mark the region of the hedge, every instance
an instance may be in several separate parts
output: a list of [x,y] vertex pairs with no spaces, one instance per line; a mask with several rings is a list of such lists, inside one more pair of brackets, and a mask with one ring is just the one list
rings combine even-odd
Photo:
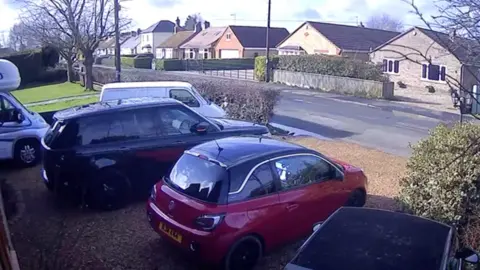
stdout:
[[184,61],[177,59],[157,59],[155,60],[156,64],[156,70],[175,71],[181,71],[185,70]]
[[[381,81],[388,81],[388,78],[384,75],[382,70],[379,66],[361,61],[339,56],[315,55],[301,55],[297,56],[276,56],[272,62],[272,68],[296,72],[314,73],[334,76],[355,78],[368,80]],[[264,76],[265,66],[265,57],[257,57],[255,70],[258,80],[265,80]]]
[[417,144],[413,146],[413,153],[407,164],[407,173],[400,183],[401,190],[398,198],[406,212],[443,222],[453,226],[458,229],[461,243],[476,249],[480,248],[480,126],[471,123],[455,124],[452,128],[442,124],[431,131],[430,136],[422,140]]
[[149,55],[137,55],[133,60],[133,66],[134,68],[145,69],[151,69],[152,67],[152,63],[153,59],[154,58]]
[[134,59],[135,58],[131,57],[122,56],[121,59],[121,65],[125,67],[134,67]]
[[[255,58],[254,73],[255,79],[259,81],[265,81],[266,63],[266,56],[258,56]],[[271,68],[275,67],[278,63],[279,58],[277,57],[279,56],[271,56],[270,58],[271,64]],[[271,81],[273,78],[273,71],[270,75],[270,77]]]
[[[130,69],[122,71],[122,81],[128,82],[135,81],[185,81],[190,83],[205,97],[209,99],[218,105],[224,107],[230,117],[237,119],[241,119],[261,123],[268,123],[276,103],[279,92],[268,87],[268,85],[245,81],[233,81],[229,79],[194,76],[189,76],[173,75],[152,70],[138,70]],[[94,67],[94,81],[103,84],[115,81],[115,70],[98,67]]]

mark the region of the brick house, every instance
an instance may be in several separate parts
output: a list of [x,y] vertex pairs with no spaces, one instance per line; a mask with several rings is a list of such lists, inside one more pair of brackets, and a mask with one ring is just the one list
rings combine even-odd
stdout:
[[[216,58],[215,47],[220,37],[222,36],[226,29],[226,27],[209,27],[209,24],[204,26],[204,29],[199,32],[191,39],[187,42],[180,46],[180,49],[184,49],[184,59],[207,59]],[[198,30],[198,27],[194,28]]]
[[418,27],[413,27],[390,40],[384,44],[376,48],[370,55],[371,61],[382,65],[385,73],[388,74],[391,81],[396,82],[395,87],[399,87],[400,82],[408,88],[424,91],[427,86],[432,86],[437,90],[446,93],[450,90],[451,86],[458,88],[459,84],[466,89],[471,90],[473,86],[477,84],[478,68],[479,65],[470,61],[472,54],[468,52],[468,48],[472,48],[478,52],[478,45],[470,41],[463,38],[450,36],[447,34]]
[[338,55],[368,61],[370,51],[391,39],[399,34],[398,32],[387,31],[383,30],[367,28],[362,26],[355,26],[327,23],[307,21],[301,25],[287,37],[276,46],[280,55],[320,54],[333,55]]
[[[261,55],[266,55],[266,27],[250,26],[240,26],[232,25],[227,27],[226,31],[223,33],[215,47],[216,55],[220,58],[252,58]],[[285,38],[290,34],[286,28],[279,28],[271,27],[269,31],[269,44],[272,54],[277,54],[276,45]]]

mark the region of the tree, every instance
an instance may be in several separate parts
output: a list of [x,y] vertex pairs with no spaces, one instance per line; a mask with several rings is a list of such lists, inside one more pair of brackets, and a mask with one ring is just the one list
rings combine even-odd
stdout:
[[24,24],[20,22],[12,26],[9,33],[9,46],[13,49],[18,51],[22,51],[30,49],[34,49],[39,47],[42,45],[36,39],[29,34]]
[[198,22],[202,22],[202,18],[200,14],[198,13],[196,14],[194,14],[188,15],[185,21],[184,28],[189,31],[194,31],[195,27],[195,26]]
[[[50,31],[45,30],[48,37],[52,37],[52,34],[58,34],[60,39],[67,42],[73,40],[75,49],[81,52],[84,58],[83,63],[85,67],[85,86],[87,90],[93,90],[93,73],[94,53],[101,41],[111,36],[115,33],[114,11],[114,0],[19,0],[24,4],[21,12],[37,18],[47,18],[46,21],[51,23],[54,30]],[[126,28],[131,22],[122,15],[119,23],[120,29]]]
[[368,28],[372,28],[384,30],[400,32],[403,31],[404,26],[402,21],[394,18],[390,16],[387,14],[379,14],[381,15],[376,15],[372,16],[366,21],[366,25]]
[[24,26],[25,31],[29,36],[34,38],[45,46],[53,47],[65,60],[67,65],[67,78],[69,82],[74,82],[74,75],[73,64],[76,59],[75,39],[70,35],[66,35],[62,30],[57,27],[55,23],[50,17],[40,16],[43,13],[34,13],[32,14],[23,14],[20,16],[20,20]]

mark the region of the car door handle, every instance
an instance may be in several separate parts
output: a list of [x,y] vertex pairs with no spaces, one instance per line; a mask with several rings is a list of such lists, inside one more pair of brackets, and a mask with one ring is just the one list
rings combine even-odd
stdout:
[[291,203],[293,204],[288,204],[286,207],[286,208],[288,211],[292,211],[298,208],[299,205],[295,203]]

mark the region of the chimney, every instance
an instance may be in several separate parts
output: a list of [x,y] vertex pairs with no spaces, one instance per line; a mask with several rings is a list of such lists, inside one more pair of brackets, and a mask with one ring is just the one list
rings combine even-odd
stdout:
[[202,30],[202,24],[201,22],[197,22],[194,27],[194,32],[197,33],[201,32]]
[[180,20],[178,16],[177,17],[176,19],[175,23],[176,21],[176,26],[179,27],[180,25]]
[[142,31],[139,27],[137,30],[137,35],[140,35]]
[[361,21],[359,24],[359,28],[360,27],[364,28],[365,27]]
[[208,29],[210,26],[210,22],[208,21],[204,21],[204,29]]

